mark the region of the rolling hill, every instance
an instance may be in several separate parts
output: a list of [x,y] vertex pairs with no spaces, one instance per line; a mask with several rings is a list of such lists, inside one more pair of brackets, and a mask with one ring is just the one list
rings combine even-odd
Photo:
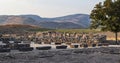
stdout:
[[7,33],[19,33],[17,34],[29,32],[32,31],[30,32],[35,31],[47,31],[52,29],[41,28],[36,26],[31,25],[27,25],[17,24],[9,24],[7,25],[0,25],[0,33],[4,33],[2,34]]
[[0,15],[0,25],[15,24],[31,25],[39,26],[44,28],[57,29],[69,29],[73,28],[71,29],[76,28],[88,28],[90,26],[90,22],[89,15],[85,14],[72,14],[74,15],[69,15],[60,17],[50,18],[43,18],[37,15]]

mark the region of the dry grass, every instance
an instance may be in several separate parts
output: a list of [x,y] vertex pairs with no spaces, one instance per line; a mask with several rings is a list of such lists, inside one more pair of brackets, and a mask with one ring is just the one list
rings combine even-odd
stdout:
[[[74,33],[74,32],[79,33],[85,32],[86,33],[96,33],[100,34],[107,35],[107,40],[115,40],[115,34],[112,32],[104,32],[100,31],[100,29],[93,30],[87,29],[59,29],[55,31],[61,32],[65,32]],[[120,40],[120,33],[118,33],[118,40]]]
[[[100,32],[100,34],[104,34],[107,35],[107,40],[115,40],[115,33],[111,32]],[[120,40],[120,33],[118,33],[118,40]]]
[[37,26],[29,25],[15,24],[11,24],[7,25],[0,25],[0,33],[22,33],[36,31],[47,31],[51,29],[42,28]]

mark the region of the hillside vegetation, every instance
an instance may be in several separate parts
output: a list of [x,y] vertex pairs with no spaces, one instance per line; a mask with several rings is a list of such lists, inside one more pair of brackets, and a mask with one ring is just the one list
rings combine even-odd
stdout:
[[47,31],[51,29],[49,29],[41,28],[36,26],[28,25],[14,24],[11,24],[7,25],[0,25],[0,33],[21,33],[35,31]]
[[35,25],[39,27],[47,28],[52,29],[68,29],[79,28],[83,28],[81,29],[86,28],[88,28],[90,26],[90,22],[89,15],[85,14],[71,14],[73,15],[68,15],[59,17],[51,18],[44,18],[37,15],[0,15],[0,25],[15,24],[30,25]]

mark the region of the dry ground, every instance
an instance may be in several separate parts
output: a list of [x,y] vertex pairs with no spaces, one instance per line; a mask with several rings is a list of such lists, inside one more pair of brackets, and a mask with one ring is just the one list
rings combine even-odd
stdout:
[[83,49],[75,49],[59,50],[54,50],[40,51],[36,50],[38,51],[24,52],[20,52],[4,53],[0,53],[0,63],[120,63],[120,48],[94,48],[90,49],[87,48]]
[[[107,40],[115,40],[115,34],[112,32],[101,32],[98,34],[102,34],[107,35]],[[120,40],[120,33],[118,33],[118,40]]]

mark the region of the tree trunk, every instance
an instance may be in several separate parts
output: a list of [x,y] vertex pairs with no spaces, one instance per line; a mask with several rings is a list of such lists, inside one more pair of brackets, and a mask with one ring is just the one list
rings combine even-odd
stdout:
[[118,46],[118,41],[117,43],[118,39],[117,40],[118,33],[116,31],[115,34],[116,43]]

